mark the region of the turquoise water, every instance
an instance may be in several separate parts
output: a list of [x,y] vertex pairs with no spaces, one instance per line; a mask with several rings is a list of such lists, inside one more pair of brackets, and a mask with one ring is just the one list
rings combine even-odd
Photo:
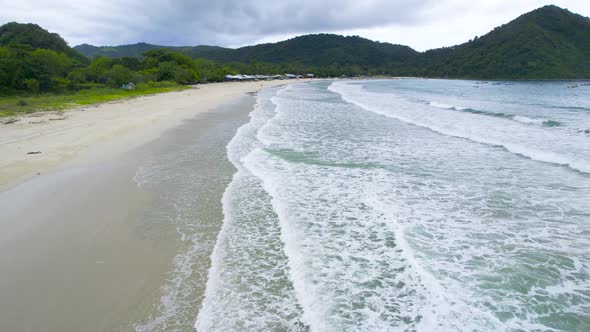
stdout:
[[213,252],[204,301],[195,325],[198,331],[590,331],[590,97],[590,86],[568,87],[571,83],[515,83],[435,80],[386,80],[382,81],[318,82],[264,90],[258,94],[256,108],[227,147],[229,159],[238,170],[223,196],[224,222]]

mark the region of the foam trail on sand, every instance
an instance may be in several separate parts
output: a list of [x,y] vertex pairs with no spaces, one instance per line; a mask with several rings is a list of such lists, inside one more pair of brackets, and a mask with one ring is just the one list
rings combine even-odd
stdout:
[[166,224],[171,226],[170,231],[175,230],[177,236],[175,246],[177,251],[161,290],[160,301],[148,317],[133,326],[138,331],[184,331],[192,328],[198,305],[202,300],[207,275],[209,268],[209,260],[218,233],[221,226],[222,208],[219,199],[230,181],[235,169],[227,160],[224,149],[237,129],[245,119],[242,101],[247,102],[247,97],[233,104],[199,116],[198,119],[188,120],[184,124],[165,134],[156,142],[145,147],[153,157],[147,158],[137,172],[134,179],[140,187],[153,193],[152,207],[145,211],[142,227],[147,236],[164,236],[160,233],[152,234],[155,225]]
[[243,166],[242,159],[260,144],[255,139],[255,134],[260,127],[276,114],[269,99],[276,89],[259,91],[258,101],[249,123],[241,127],[227,147],[228,157],[238,170],[223,196],[224,223],[216,243],[212,256],[212,266],[209,272],[204,301],[194,327],[199,331],[283,330],[307,330],[306,326],[301,320],[302,312],[296,300],[288,274],[287,259],[284,255],[276,215],[272,209],[270,199],[261,187],[260,181]]

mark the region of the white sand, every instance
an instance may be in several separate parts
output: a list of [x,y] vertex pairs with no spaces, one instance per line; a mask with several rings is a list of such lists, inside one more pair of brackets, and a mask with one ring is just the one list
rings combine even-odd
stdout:
[[[190,118],[201,112],[209,111],[246,93],[256,91],[264,87],[291,83],[295,81],[264,81],[260,82],[242,82],[201,85],[197,88],[183,91],[159,94],[75,109],[68,111],[63,114],[48,113],[25,117],[14,124],[0,125],[0,188],[5,188],[33,175],[49,171],[73,159],[77,162],[91,162],[97,158],[109,158],[156,138],[164,131],[179,124],[185,119]],[[42,152],[38,154],[27,154],[30,152]]]
[[104,165],[63,170],[36,177],[0,194],[0,249],[0,272],[0,331],[52,331],[59,332],[96,331],[132,331],[131,324],[150,311],[146,306],[159,300],[159,291],[176,251],[176,238],[172,224],[158,224],[151,231],[158,236],[147,237],[142,213],[150,201],[150,196],[139,189],[131,179],[134,171],[123,165],[110,163]]

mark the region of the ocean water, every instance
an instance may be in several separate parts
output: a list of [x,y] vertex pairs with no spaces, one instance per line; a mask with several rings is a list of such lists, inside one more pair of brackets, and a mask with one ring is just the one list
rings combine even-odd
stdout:
[[[138,332],[192,332],[195,318],[202,301],[210,264],[210,259],[223,219],[223,213],[220,199],[236,170],[228,160],[225,148],[239,127],[248,121],[247,113],[252,109],[254,101],[252,96],[246,96],[236,102],[200,115],[176,128],[163,134],[158,141],[147,144],[141,154],[147,156],[135,176],[135,180],[140,187],[155,196],[154,201],[147,207],[143,222],[142,234],[147,237],[157,237],[160,230],[159,224],[172,225],[176,231],[176,255],[170,265],[170,270],[159,294],[155,294],[155,299],[160,298],[155,308],[146,308],[141,311],[143,317],[134,323],[133,328]],[[129,331],[128,327],[120,330]],[[162,241],[169,241],[167,237]]]
[[228,160],[238,169],[222,198],[224,221],[214,246],[204,297],[194,328],[198,331],[590,331],[590,86],[568,87],[571,83],[549,82],[486,82],[407,79],[401,80],[316,82],[262,90],[249,122],[240,128],[227,147]]

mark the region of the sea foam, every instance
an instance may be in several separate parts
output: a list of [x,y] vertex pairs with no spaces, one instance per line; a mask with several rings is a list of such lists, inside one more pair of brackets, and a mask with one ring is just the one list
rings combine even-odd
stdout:
[[[589,322],[590,262],[587,248],[590,180],[584,173],[527,158],[508,151],[528,150],[534,141],[516,141],[527,134],[543,143],[561,128],[546,128],[492,116],[439,108],[386,95],[359,90],[345,91],[349,84],[319,82],[260,92],[250,123],[242,127],[227,148],[229,158],[238,170],[223,197],[225,223],[217,240],[205,298],[195,326],[200,331],[280,330],[295,331],[433,331],[571,330]],[[570,154],[553,155],[555,146],[537,146],[538,158],[553,160]],[[473,137],[502,140],[502,145],[477,142]],[[440,134],[455,130],[457,135]],[[369,108],[383,107],[380,113]]]
[[[406,101],[394,94],[375,93],[364,90],[361,85],[341,82],[335,82],[328,88],[341,95],[343,99],[370,111],[433,130],[442,134],[471,140],[480,143],[503,147],[509,151],[535,160],[563,165],[584,173],[590,173],[590,151],[586,137],[550,133],[540,128],[525,127],[502,119],[486,119],[476,114],[466,114],[458,115],[452,111],[444,112],[432,112],[427,109],[421,108],[419,104]],[[521,122],[532,122],[524,117],[520,117]]]
[[270,198],[262,188],[260,180],[253,176],[243,164],[243,159],[262,144],[255,137],[257,131],[276,115],[270,99],[277,89],[270,89],[259,92],[255,109],[250,115],[250,122],[240,128],[227,147],[228,158],[238,170],[223,196],[222,200],[224,216],[223,226],[219,234],[211,257],[212,265],[208,275],[205,297],[195,324],[195,329],[199,331],[279,330],[305,330],[305,325],[302,321],[302,313],[294,294],[288,271],[287,259],[284,255],[277,218],[270,204]]

